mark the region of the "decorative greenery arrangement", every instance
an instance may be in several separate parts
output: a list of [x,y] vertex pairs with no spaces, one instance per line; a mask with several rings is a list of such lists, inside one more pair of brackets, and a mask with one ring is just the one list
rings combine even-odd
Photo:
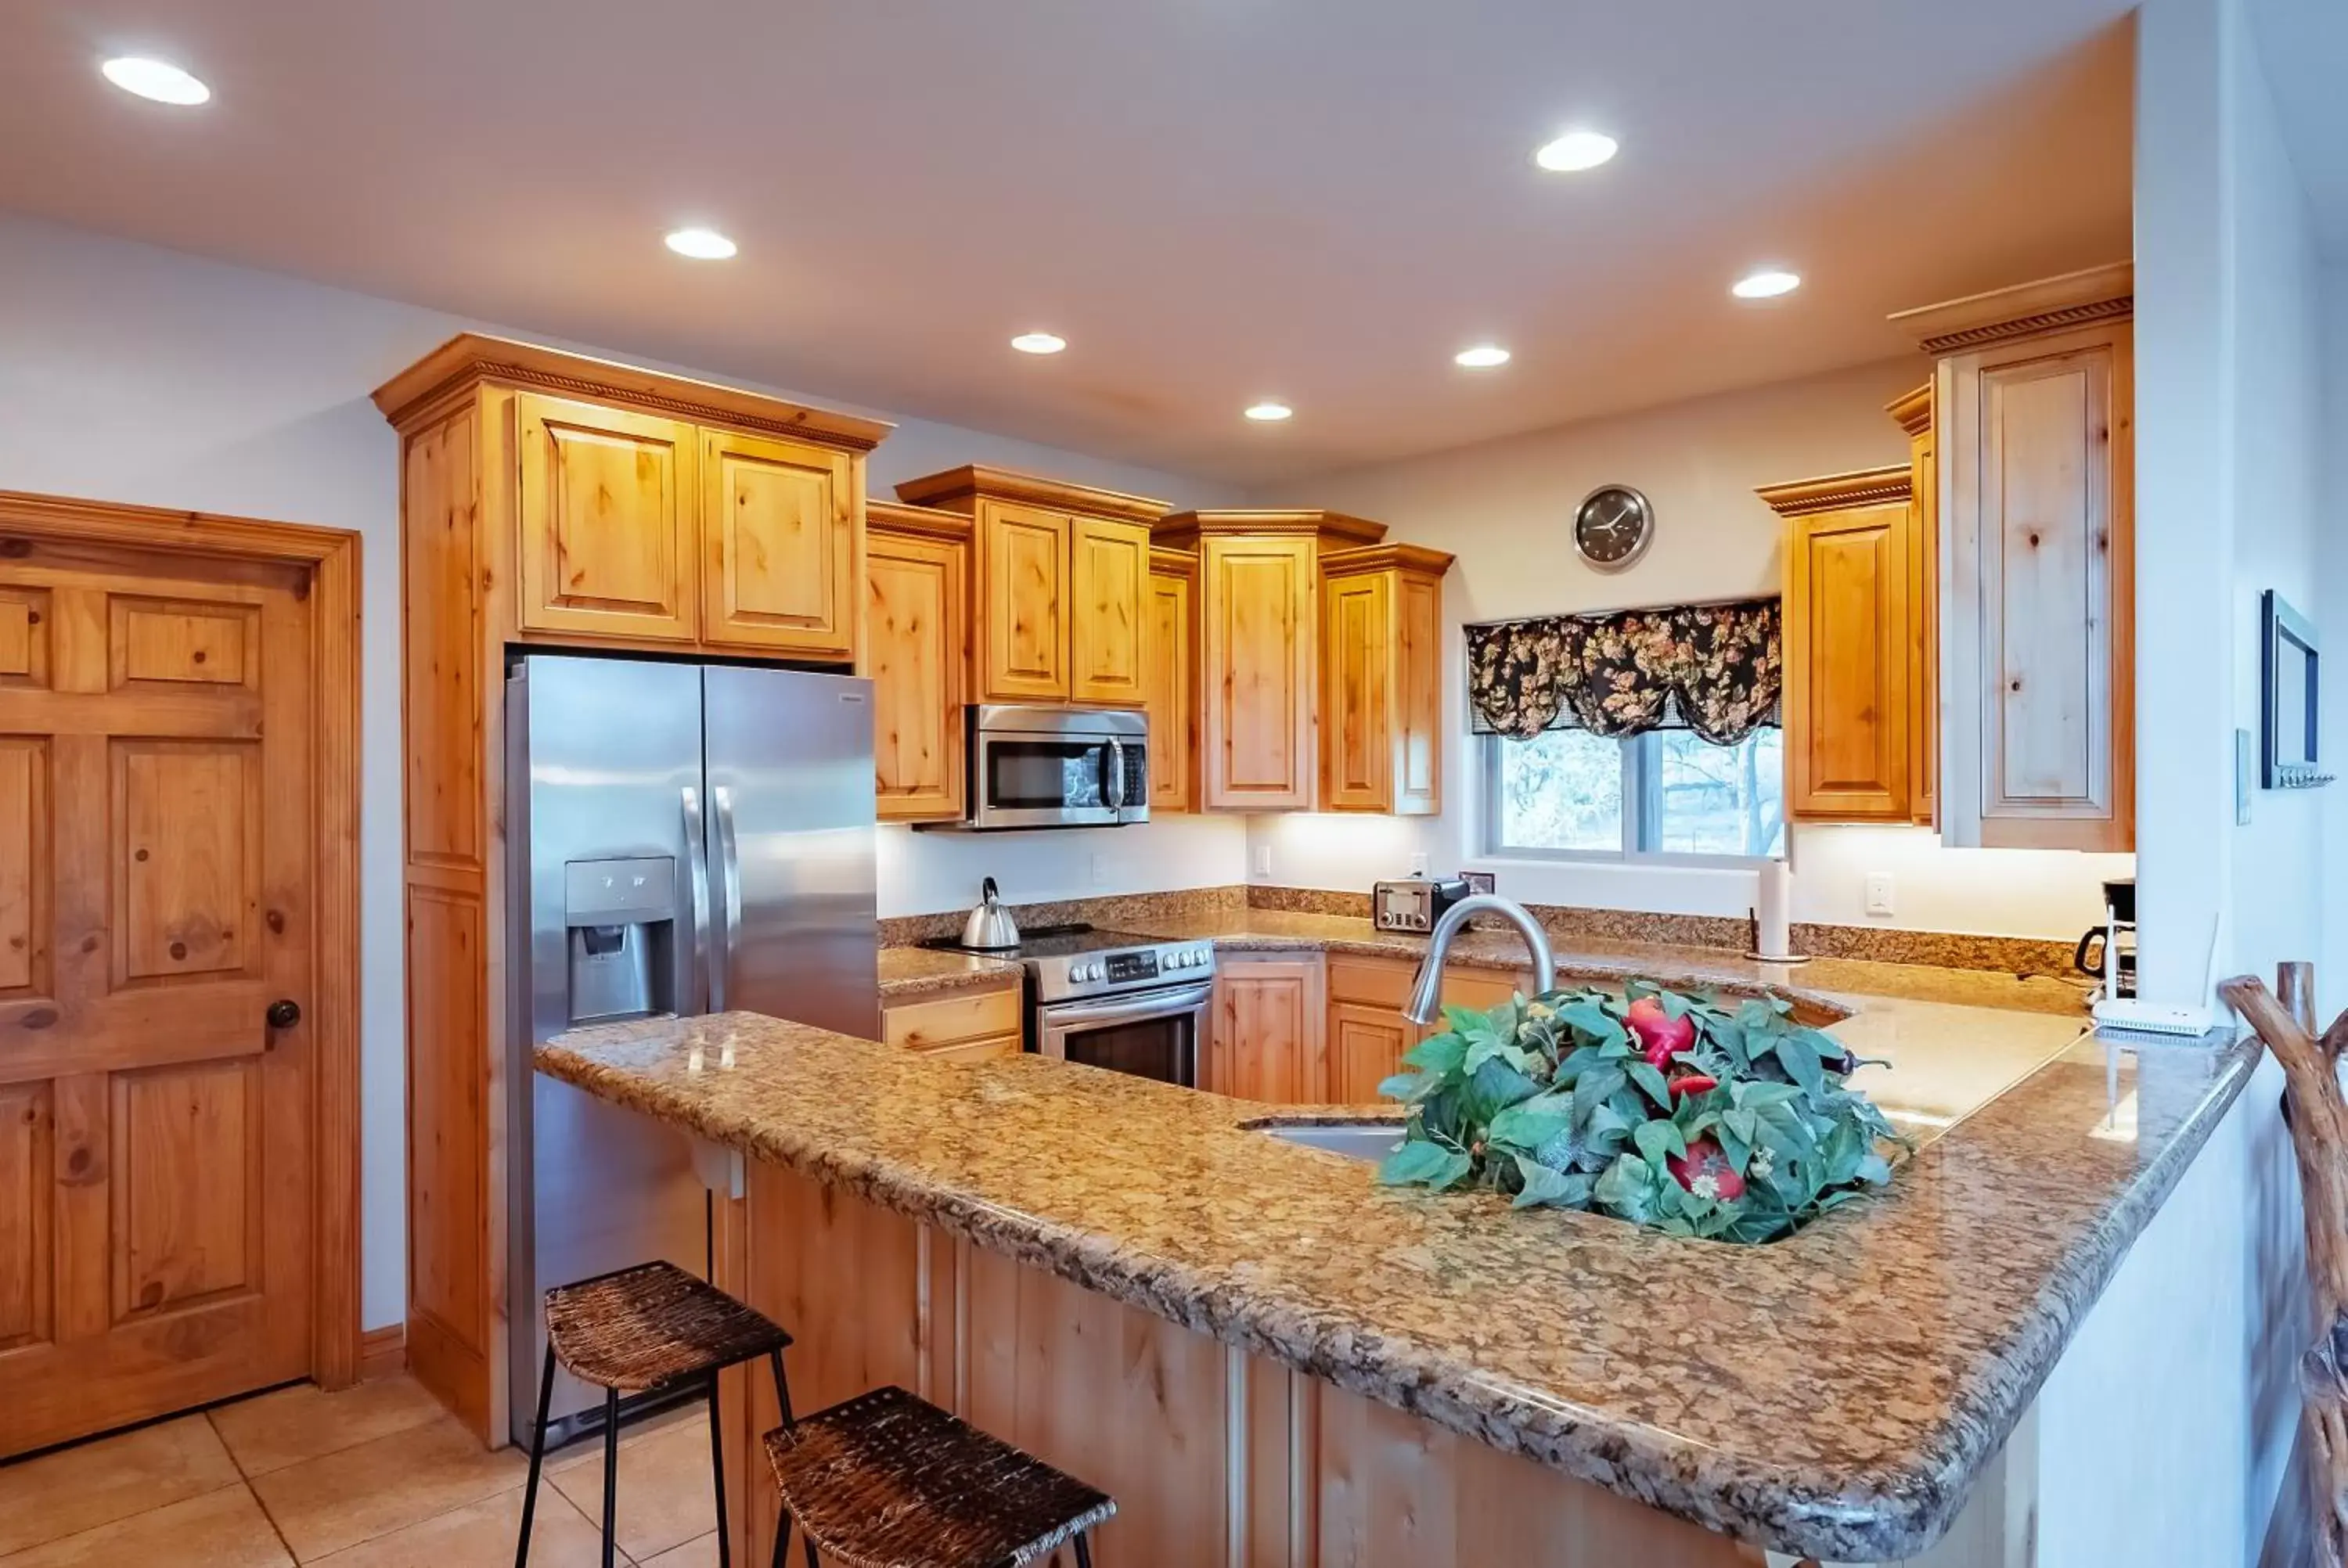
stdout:
[[1622,998],[1593,989],[1514,999],[1487,1012],[1447,1008],[1449,1030],[1417,1044],[1380,1092],[1409,1106],[1406,1140],[1379,1168],[1381,1183],[1444,1190],[1472,1184],[1512,1195],[1515,1205],[1596,1210],[1672,1234],[1750,1244],[1769,1241],[1890,1180],[1886,1143],[1901,1153],[1912,1148],[1866,1095],[1844,1085],[1861,1061],[1821,1032],[1792,1020],[1790,1003],[1774,997],[1725,1008],[1634,980]]

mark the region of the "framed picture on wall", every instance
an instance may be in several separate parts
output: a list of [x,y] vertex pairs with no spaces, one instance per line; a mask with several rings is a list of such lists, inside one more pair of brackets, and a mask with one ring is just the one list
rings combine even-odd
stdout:
[[2263,712],[2260,783],[2265,789],[2313,788],[2330,782],[2333,775],[2319,771],[2319,658],[2315,628],[2271,589],[2261,594]]

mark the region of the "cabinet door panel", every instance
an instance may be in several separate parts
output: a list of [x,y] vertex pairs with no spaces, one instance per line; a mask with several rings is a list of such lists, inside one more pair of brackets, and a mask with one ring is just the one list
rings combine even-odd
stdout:
[[1316,548],[1310,538],[1210,538],[1203,551],[1203,757],[1205,804],[1211,809],[1274,810],[1311,808],[1315,771],[1313,712]]
[[978,679],[980,699],[991,702],[1051,701],[1067,698],[1069,637],[1067,605],[1070,519],[1064,515],[994,502],[982,504],[976,533],[978,543],[977,620],[981,630]]
[[1913,698],[1910,711],[1911,818],[1918,825],[1938,825],[1937,795],[1941,743],[1939,652],[1940,571],[1938,477],[1934,433],[1928,429],[1914,438],[1911,446],[1911,533],[1910,560]]
[[1392,576],[1382,571],[1331,580],[1326,587],[1323,657],[1326,689],[1322,723],[1324,761],[1323,806],[1332,810],[1387,811],[1393,805]]
[[1905,504],[1859,507],[1794,518],[1787,535],[1786,629],[1787,804],[1789,815],[1819,819],[1904,821],[1910,819],[1908,716],[1910,704],[1907,549],[1910,522]]
[[1401,1071],[1401,1058],[1420,1032],[1394,1009],[1336,1000],[1329,1006],[1327,1100],[1333,1104],[1379,1104],[1378,1083]]
[[1070,630],[1071,696],[1074,701],[1108,704],[1140,704],[1145,698],[1144,608],[1148,577],[1149,529],[1139,525],[1078,517],[1072,520],[1070,532],[1072,620]]
[[963,815],[964,804],[963,630],[966,550],[956,543],[875,533],[868,543],[867,669],[874,686],[875,755],[878,814],[884,820],[954,820]]
[[526,630],[587,633],[674,642],[693,641],[695,631],[694,476],[696,456],[692,426],[632,411],[524,394],[517,398],[520,457],[519,524],[520,622]]
[[1324,995],[1322,961],[1317,958],[1262,958],[1225,957],[1216,981],[1213,1028],[1202,1087],[1229,1095],[1272,1103],[1319,1103],[1326,1097],[1326,1074],[1323,1058]]
[[705,546],[702,638],[707,644],[845,661],[853,655],[858,508],[854,461],[849,455],[810,446],[720,431],[704,431],[701,455],[702,495],[700,519]]
[[1145,704],[1149,724],[1150,768],[1150,805],[1152,812],[1187,812],[1195,808],[1194,780],[1196,754],[1197,693],[1192,578],[1188,571],[1153,573],[1148,580],[1148,599],[1144,628]]

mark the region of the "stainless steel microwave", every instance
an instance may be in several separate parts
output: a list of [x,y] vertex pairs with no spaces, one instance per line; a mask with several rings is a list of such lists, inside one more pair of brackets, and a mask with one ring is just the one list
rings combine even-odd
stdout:
[[970,708],[968,827],[981,830],[1122,825],[1148,820],[1149,773],[1148,720],[1142,712],[1126,710],[1016,705],[977,705]]

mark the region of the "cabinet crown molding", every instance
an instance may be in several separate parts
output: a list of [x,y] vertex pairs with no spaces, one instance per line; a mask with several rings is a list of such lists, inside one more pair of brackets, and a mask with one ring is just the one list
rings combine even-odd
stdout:
[[1194,575],[1199,566],[1199,557],[1195,551],[1172,548],[1153,542],[1150,553],[1150,570],[1157,575]]
[[459,333],[376,389],[372,401],[403,433],[439,416],[448,400],[485,383],[501,383],[576,398],[620,404],[692,421],[803,439],[853,452],[870,452],[895,427],[891,423],[808,406],[755,392],[502,338],[468,332]]
[[1195,510],[1171,514],[1155,522],[1156,543],[1179,548],[1195,548],[1198,539],[1211,536],[1313,536],[1334,548],[1376,544],[1385,538],[1385,525],[1342,513],[1322,509],[1263,508]]
[[1933,415],[1933,383],[1929,380],[1918,387],[1892,400],[1885,405],[1885,411],[1912,438],[1927,434],[1931,428]]
[[974,509],[976,500],[988,498],[1152,526],[1169,511],[1171,504],[1159,499],[1074,484],[1016,471],[973,464],[904,481],[894,487],[899,499],[909,504],[955,510]]
[[868,499],[866,506],[868,529],[965,542],[971,538],[973,523],[969,515],[959,512]]
[[1394,569],[1422,573],[1439,578],[1448,571],[1457,558],[1453,554],[1402,541],[1323,552],[1319,559],[1323,577],[1335,578]]
[[1937,357],[1992,343],[2038,336],[2093,324],[2133,318],[2133,263],[2122,261],[1895,313],[1888,320],[1908,331],[1924,352]]
[[1780,517],[1792,518],[1871,505],[1906,504],[1912,498],[1911,467],[1903,464],[1759,487],[1756,493]]

